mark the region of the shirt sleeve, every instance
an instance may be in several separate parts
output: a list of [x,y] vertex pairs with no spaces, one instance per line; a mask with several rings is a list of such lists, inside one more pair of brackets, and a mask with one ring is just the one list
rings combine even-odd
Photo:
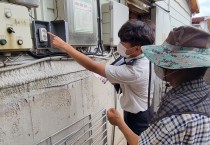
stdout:
[[140,74],[138,70],[138,74],[133,67],[134,66],[123,65],[119,66],[107,65],[105,67],[105,71],[107,79],[112,83],[122,83],[131,84],[135,82],[133,81],[136,81],[141,74],[141,72]]
[[166,125],[162,122],[160,121],[150,126],[148,129],[141,133],[139,138],[138,145],[166,145],[166,144],[168,145],[172,144],[172,143],[169,131],[167,129],[167,125]]

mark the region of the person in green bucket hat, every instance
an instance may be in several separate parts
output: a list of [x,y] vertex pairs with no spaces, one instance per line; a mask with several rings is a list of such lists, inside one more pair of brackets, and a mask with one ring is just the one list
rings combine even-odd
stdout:
[[210,86],[205,83],[203,77],[208,67],[210,67],[210,34],[196,28],[189,26],[180,26],[182,27],[175,28],[170,32],[165,42],[161,45],[152,45],[142,46],[142,50],[145,55],[154,65],[154,71],[159,78],[167,82],[173,88],[167,92],[162,99],[158,110],[151,120],[149,128],[143,132],[138,136],[129,129],[118,112],[112,108],[107,111],[108,120],[111,124],[119,127],[130,145],[144,144],[165,145],[178,144],[191,145],[210,144]]

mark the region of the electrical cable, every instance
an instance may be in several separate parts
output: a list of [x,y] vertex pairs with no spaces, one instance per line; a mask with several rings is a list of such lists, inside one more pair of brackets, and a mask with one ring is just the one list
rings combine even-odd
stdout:
[[97,55],[98,51],[100,53],[103,55],[103,51],[104,49],[102,44],[102,40],[101,33],[102,32],[101,27],[101,10],[100,5],[101,7],[100,2],[100,0],[98,0],[96,1],[97,5],[97,14],[98,18],[97,16],[98,30],[98,47],[96,48],[98,48],[96,52]]
[[36,54],[31,51],[26,51],[27,54],[33,57],[38,59],[47,57],[56,56],[68,56],[68,54],[63,52],[55,52],[48,54]]
[[57,20],[58,16],[58,4],[57,0],[55,0],[56,4],[56,10],[57,14],[55,15],[57,15],[55,19],[54,20],[54,21]]
[[0,69],[0,72],[10,71],[16,69],[22,68],[33,65],[34,64],[39,63],[44,61],[55,60],[63,60],[61,59],[66,57],[63,56],[56,56],[52,57],[47,57],[36,60],[32,62],[30,62],[26,64],[16,66],[7,68]]
[[85,52],[79,51],[82,53],[86,55],[90,55],[88,56],[92,55],[94,58],[94,56],[98,57],[96,56],[103,58],[111,57],[113,53],[113,50],[109,50],[111,51],[106,55],[102,54],[98,54],[97,52],[93,52],[87,51],[89,52]]
[[[25,64],[18,66],[17,66],[10,68],[6,69],[8,68],[0,70],[0,72],[8,71],[11,70],[24,67],[32,65],[36,63],[43,62],[41,61],[54,60],[62,60],[67,59],[74,60],[71,58],[69,58],[65,57],[69,55],[67,53],[59,52],[54,53],[46,55],[39,55],[32,53],[34,52],[28,51],[27,50],[27,54],[28,54],[33,57],[35,58],[39,58],[37,59],[39,60]],[[93,55],[89,57],[95,58],[106,59],[108,60],[112,53],[112,49],[109,54],[106,57],[102,57],[94,55]],[[48,56],[55,56],[53,57],[46,57]],[[62,55],[64,56],[61,56]]]
[[[39,59],[47,57],[56,56],[64,56],[69,57],[69,55],[67,53],[63,52],[52,52],[48,54],[37,54],[31,51],[26,51],[27,54],[35,58]],[[113,49],[111,49],[109,53],[106,55],[98,54],[96,55],[95,53],[87,52],[83,52],[79,51],[82,53],[89,56],[90,57],[94,58],[107,59],[108,61],[109,57],[111,57],[113,53]]]
[[9,66],[20,65],[28,63],[30,61],[21,61],[17,62],[1,62],[0,64],[0,68]]
[[31,9],[29,7],[28,12],[29,10],[29,15],[34,21],[35,19],[31,14]]
[[20,54],[16,57],[12,59],[11,57],[7,57],[5,61],[3,62],[5,63],[10,61],[11,62],[17,61],[19,59],[23,56],[23,53]]
[[[88,53],[84,52],[83,54],[90,56],[88,57],[97,58],[109,60],[110,58],[108,57],[111,57],[113,55],[114,49],[115,48],[111,48],[110,52],[106,55],[98,54],[96,55],[95,53],[87,52]],[[115,59],[116,59],[116,58],[115,57]]]
[[151,117],[150,119],[151,115],[151,113],[150,110],[151,112],[150,108],[151,110],[150,103],[150,96],[151,84],[152,72],[151,68],[152,70],[152,64],[150,60],[149,65],[149,77],[148,90],[148,120],[150,125],[150,121]]
[[113,49],[111,49],[109,53],[105,56],[103,55],[102,57],[97,55],[94,55],[91,57],[95,58],[93,57],[97,58],[106,59],[111,59],[108,57],[111,57],[113,53]]

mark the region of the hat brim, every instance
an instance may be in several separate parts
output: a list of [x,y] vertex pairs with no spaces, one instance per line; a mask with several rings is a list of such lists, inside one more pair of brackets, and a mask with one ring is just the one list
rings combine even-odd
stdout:
[[[156,65],[164,68],[173,69],[194,68],[197,67],[210,67],[210,54],[196,51],[169,51],[165,49],[164,49],[163,45],[148,45],[146,46],[142,46],[142,50],[146,57],[152,62]],[[196,49],[198,48],[193,48]],[[190,49],[192,49],[191,47]]]

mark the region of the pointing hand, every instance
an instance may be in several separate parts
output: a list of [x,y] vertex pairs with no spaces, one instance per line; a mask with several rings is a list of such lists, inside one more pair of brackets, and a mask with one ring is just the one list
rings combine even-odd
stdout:
[[62,40],[62,39],[55,35],[50,32],[47,33],[51,36],[51,45],[59,49],[64,50],[66,45],[69,45]]

